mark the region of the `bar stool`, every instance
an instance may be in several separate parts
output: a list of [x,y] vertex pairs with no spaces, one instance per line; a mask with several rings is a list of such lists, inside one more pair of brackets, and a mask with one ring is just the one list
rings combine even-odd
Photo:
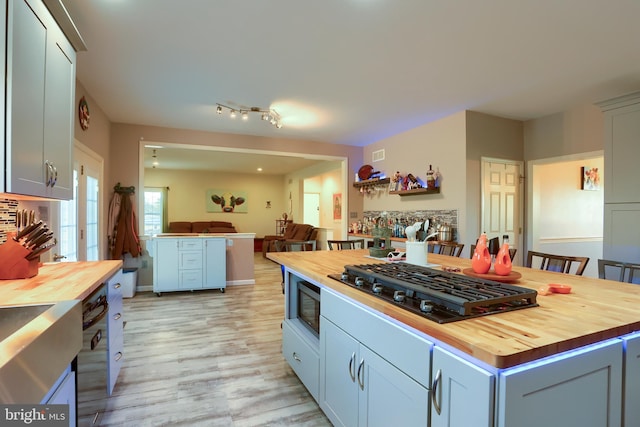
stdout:
[[439,241],[435,242],[428,242],[428,252],[457,257],[460,257],[464,244],[460,243],[445,241]]
[[[608,274],[610,280],[616,280],[620,282],[625,282],[629,283],[640,284],[640,264],[638,264],[602,259],[598,259],[598,275],[600,279],[608,279]],[[606,273],[616,274],[617,278],[613,278],[613,276]]]
[[365,249],[365,239],[353,239],[351,240],[327,240],[329,250],[340,250]]

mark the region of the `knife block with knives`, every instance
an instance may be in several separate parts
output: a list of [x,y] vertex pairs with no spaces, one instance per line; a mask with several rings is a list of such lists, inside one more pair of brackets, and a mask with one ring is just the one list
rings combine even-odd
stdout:
[[14,239],[16,234],[8,233],[6,242],[0,246],[0,259],[2,259],[2,263],[0,263],[0,280],[30,278],[38,275],[39,263],[39,257],[30,259],[25,258],[32,253],[29,249],[22,245]]
[[18,233],[8,233],[6,242],[0,246],[0,257],[3,261],[0,265],[0,280],[7,279],[16,279],[33,277],[38,274],[38,268],[41,254],[47,251],[56,244],[52,231],[49,230],[46,224],[42,221],[35,222],[34,218],[27,222],[27,216],[25,210],[24,221],[17,221],[18,229]]

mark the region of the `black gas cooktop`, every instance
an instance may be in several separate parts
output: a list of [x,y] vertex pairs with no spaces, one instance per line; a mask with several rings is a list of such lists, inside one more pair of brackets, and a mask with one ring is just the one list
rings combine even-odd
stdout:
[[537,306],[536,299],[537,291],[508,284],[465,276],[401,262],[376,264],[346,265],[342,274],[330,274],[329,277],[357,289],[398,305],[407,310],[439,323],[446,323],[481,316]]

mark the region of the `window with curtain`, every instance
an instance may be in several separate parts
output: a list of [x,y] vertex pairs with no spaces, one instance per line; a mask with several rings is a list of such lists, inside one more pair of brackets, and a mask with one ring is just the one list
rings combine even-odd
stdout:
[[144,192],[144,235],[152,235],[162,233],[167,229],[166,223],[167,219],[167,188],[151,187],[145,187]]

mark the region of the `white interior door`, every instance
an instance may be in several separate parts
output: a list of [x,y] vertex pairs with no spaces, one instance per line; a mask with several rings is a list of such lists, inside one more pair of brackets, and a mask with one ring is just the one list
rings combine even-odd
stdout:
[[501,244],[503,235],[508,236],[511,249],[516,247],[517,251],[514,262],[522,264],[522,195],[521,171],[523,167],[522,162],[498,159],[483,158],[481,167],[483,179],[482,198],[482,231],[487,233],[488,238],[499,237]]
[[316,193],[304,193],[303,206],[303,220],[305,224],[313,225],[315,227],[320,227],[320,194]]
[[74,200],[60,202],[60,210],[59,233],[60,239],[55,258],[65,261],[94,261],[103,259],[102,240],[103,233],[101,224],[103,167],[103,161],[101,157],[83,145],[76,143],[74,151]]

